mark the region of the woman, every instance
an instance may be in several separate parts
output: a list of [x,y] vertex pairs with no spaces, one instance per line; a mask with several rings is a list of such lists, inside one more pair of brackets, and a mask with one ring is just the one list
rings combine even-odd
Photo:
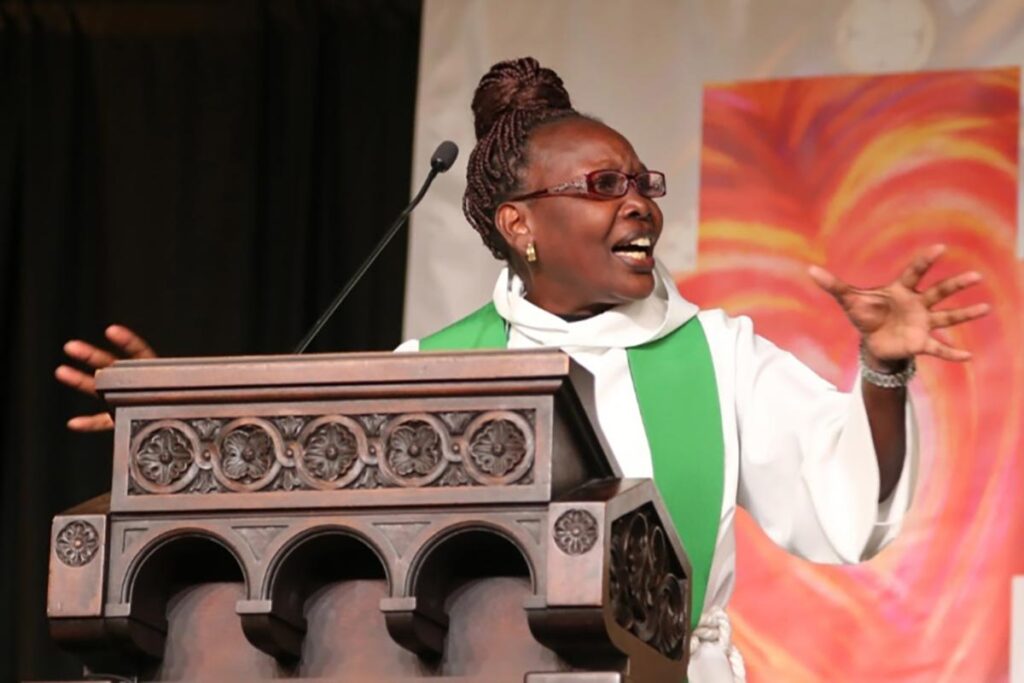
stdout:
[[[654,255],[664,222],[656,200],[665,193],[664,176],[645,167],[625,137],[602,123],[575,111],[559,77],[529,57],[495,65],[481,80],[472,103],[478,140],[469,161],[463,211],[492,253],[508,263],[495,286],[492,303],[433,336],[404,343],[399,351],[506,346],[510,348],[561,347],[594,375],[598,423],[626,477],[655,477],[694,563],[694,613],[701,615],[691,646],[690,683],[721,683],[744,679],[742,659],[732,645],[725,608],[734,585],[734,512],[741,503],[775,542],[798,555],[818,562],[856,562],[875,554],[894,537],[910,501],[916,464],[913,422],[904,387],[912,376],[914,355],[927,354],[953,361],[968,360],[970,353],[945,346],[930,331],[981,317],[989,308],[984,304],[946,311],[931,310],[939,301],[979,281],[977,273],[957,275],[919,293],[915,287],[943,250],[938,246],[916,257],[897,281],[876,289],[852,288],[821,268],[811,268],[810,276],[837,300],[861,336],[862,376],[850,395],[839,392],[789,355],[753,333],[749,319],[699,309],[682,298]],[[131,357],[152,357],[152,349],[129,329],[113,326],[106,336]],[[110,364],[115,356],[74,340],[66,345],[68,355],[95,368]],[[680,369],[686,369],[678,389],[651,401],[644,386]],[[61,382],[91,392],[92,376],[63,365],[56,372]],[[714,429],[685,428],[666,440],[666,423],[704,417],[705,411]],[[72,418],[68,427],[83,430],[109,428],[110,418],[103,414]],[[701,505],[677,516],[673,500]],[[702,375],[703,385],[686,380]]]

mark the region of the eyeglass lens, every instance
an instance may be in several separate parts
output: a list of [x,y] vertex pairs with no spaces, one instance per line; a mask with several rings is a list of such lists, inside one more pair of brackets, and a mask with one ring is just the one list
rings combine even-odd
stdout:
[[[593,174],[590,179],[592,191],[602,195],[617,197],[625,195],[628,191],[630,177],[618,171],[604,171]],[[643,172],[635,176],[638,192],[644,197],[659,197],[665,195],[665,187],[664,176],[657,172]]]

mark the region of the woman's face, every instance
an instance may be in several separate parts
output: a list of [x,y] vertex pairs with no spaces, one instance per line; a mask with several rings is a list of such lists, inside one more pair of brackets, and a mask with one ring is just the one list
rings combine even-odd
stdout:
[[[623,303],[648,297],[654,288],[653,250],[663,227],[663,214],[654,200],[641,196],[632,182],[624,197],[596,199],[591,196],[568,194],[511,202],[499,206],[496,222],[509,245],[521,256],[519,268],[527,285],[527,298],[537,306],[559,315],[591,315]],[[532,133],[528,151],[529,164],[522,182],[523,193],[554,187],[596,170],[612,169],[631,175],[646,170],[628,141],[611,128],[593,121],[573,118],[542,126]],[[538,260],[526,264],[524,253],[532,240]]]

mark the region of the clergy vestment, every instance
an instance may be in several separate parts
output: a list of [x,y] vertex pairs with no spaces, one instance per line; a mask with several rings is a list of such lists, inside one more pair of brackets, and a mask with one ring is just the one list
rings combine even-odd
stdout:
[[[916,429],[909,401],[906,409],[907,457],[899,482],[888,499],[879,504],[879,474],[859,381],[851,393],[840,392],[789,354],[754,333],[748,317],[731,318],[719,310],[702,311],[679,295],[668,273],[659,263],[655,271],[656,285],[652,296],[570,323],[526,301],[521,280],[504,269],[492,293],[495,310],[507,324],[508,349],[559,347],[592,374],[597,425],[625,477],[653,477],[652,459],[626,350],[666,337],[695,316],[703,329],[713,364],[723,432],[722,501],[716,541],[703,606],[693,605],[702,615],[691,642],[688,683],[732,683],[745,680],[742,659],[733,645],[725,609],[735,583],[734,513],[737,504],[744,506],[772,541],[796,555],[816,562],[853,563],[873,556],[895,537],[910,502],[917,466]],[[397,351],[419,351],[419,340],[404,342]]]

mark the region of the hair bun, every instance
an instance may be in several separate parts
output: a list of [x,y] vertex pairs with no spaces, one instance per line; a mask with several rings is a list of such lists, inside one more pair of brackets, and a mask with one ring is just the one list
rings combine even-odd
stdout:
[[476,90],[472,103],[475,131],[478,139],[483,138],[501,117],[515,111],[537,111],[572,110],[570,99],[561,79],[553,70],[542,67],[532,56],[497,63],[483,76]]

